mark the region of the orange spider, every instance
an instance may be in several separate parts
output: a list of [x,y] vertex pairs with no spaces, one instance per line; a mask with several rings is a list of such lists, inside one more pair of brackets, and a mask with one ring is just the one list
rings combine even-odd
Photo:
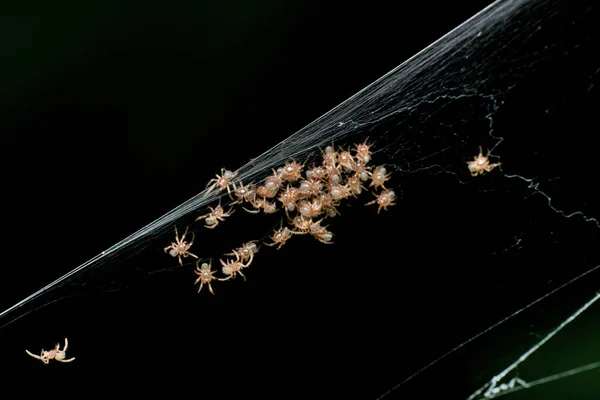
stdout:
[[292,236],[294,232],[290,230],[286,227],[282,227],[282,221],[280,225],[280,229],[276,230],[271,237],[272,243],[264,243],[268,246],[273,246],[278,245],[277,249],[280,249]]
[[76,358],[66,359],[66,353],[68,346],[68,341],[65,337],[65,345],[63,349],[64,350],[60,350],[60,344],[56,344],[54,349],[49,351],[42,349],[39,356],[31,353],[27,350],[25,350],[27,354],[34,358],[41,360],[44,364],[48,364],[50,360],[54,359],[54,360],[65,363],[75,360]]
[[490,151],[488,150],[487,156],[483,156],[482,152],[482,148],[483,147],[479,146],[479,152],[478,156],[474,156],[474,160],[467,162],[469,170],[472,176],[482,175],[485,172],[489,172],[502,163],[498,163],[490,164],[489,159]]
[[239,204],[243,202],[251,202],[255,194],[255,189],[252,182],[244,187],[243,182],[239,182],[239,188],[237,187],[235,182],[230,183],[233,187],[233,192],[237,199],[234,199],[230,196],[234,201],[231,205]]
[[353,171],[356,167],[356,162],[349,151],[341,151],[338,156],[339,165],[343,167],[343,168],[346,172],[351,171]]
[[300,164],[294,161],[292,161],[284,164],[284,165],[281,169],[280,176],[282,180],[290,182],[294,182],[300,179],[304,166],[303,164]]
[[367,143],[369,138],[367,137],[365,140],[365,142],[361,144],[355,145],[355,156],[357,160],[361,163],[365,165],[371,160],[371,154],[372,154],[370,150],[371,145]]
[[228,260],[225,262],[220,259],[221,264],[223,265],[222,270],[223,274],[228,276],[225,278],[218,279],[222,281],[228,280],[235,277],[237,272],[242,276],[245,281],[246,279],[245,275],[240,271],[244,268],[248,267],[250,263],[245,264],[241,261],[239,253],[238,253],[234,249],[234,253],[237,259],[233,260]]
[[231,194],[230,185],[233,185],[232,179],[237,176],[237,172],[234,172],[221,168],[221,175],[216,174],[216,178],[210,180],[207,185],[207,190],[206,194],[209,194],[215,187],[221,190],[227,189],[230,196]]
[[215,279],[214,273],[211,269],[211,263],[204,263],[200,266],[198,265],[200,261],[196,262],[196,268],[193,272],[198,275],[198,277],[194,284],[198,284],[200,282],[198,293],[202,290],[204,284],[207,284],[210,292],[214,295],[214,292],[211,285],[212,280]]
[[247,266],[249,266],[253,260],[254,254],[258,253],[258,247],[256,244],[256,240],[245,243],[236,249],[231,253],[224,254],[226,255],[234,256],[234,255],[238,254],[242,262],[248,261]]
[[165,252],[169,251],[169,255],[173,257],[178,257],[180,265],[183,265],[181,257],[187,258],[189,255],[195,258],[199,258],[188,251],[192,245],[194,240],[194,236],[192,233],[192,240],[189,244],[184,240],[186,235],[188,231],[188,227],[181,238],[178,237],[177,227],[175,227],[176,238],[176,242],[172,242],[171,245],[164,248]]
[[375,195],[376,199],[372,201],[365,204],[366,205],[371,205],[376,203],[380,205],[377,212],[378,214],[382,208],[387,211],[387,207],[390,206],[395,205],[394,201],[396,198],[395,192],[392,190],[385,190],[379,195]]
[[378,166],[374,171],[371,176],[372,181],[370,182],[372,183],[368,186],[376,188],[381,187],[384,189],[387,189],[384,185],[385,182],[390,179],[390,177],[391,173],[387,173],[386,167],[382,166]]
[[366,189],[362,184],[361,180],[360,175],[359,173],[354,173],[353,175],[348,178],[347,183],[350,193],[350,195],[355,196],[361,194],[362,190],[366,190]]
[[278,199],[282,204],[288,217],[290,212],[296,211],[296,202],[298,198],[299,194],[299,189],[295,187],[288,185],[286,189],[280,194]]
[[210,229],[214,229],[218,225],[219,221],[223,221],[225,217],[229,216],[234,212],[232,207],[229,211],[225,212],[219,203],[218,207],[213,208],[209,206],[210,212],[204,215],[197,217],[196,221],[200,220],[205,219],[205,226]]
[[326,229],[326,227],[320,225],[320,223],[323,219],[312,223],[309,229],[311,235],[321,242],[325,244],[331,244],[334,242],[331,242],[333,235],[331,232]]

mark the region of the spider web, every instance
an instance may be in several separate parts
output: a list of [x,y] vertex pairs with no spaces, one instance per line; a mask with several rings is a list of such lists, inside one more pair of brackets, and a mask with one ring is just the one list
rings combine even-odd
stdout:
[[[563,64],[589,56],[592,38],[585,29],[593,14],[591,8],[568,6],[557,0],[495,2],[370,85],[280,143],[235,170],[241,182],[259,182],[288,160],[315,163],[326,145],[345,146],[367,140],[373,144],[375,164],[384,164],[392,172],[402,210],[427,210],[420,224],[407,224],[394,240],[412,244],[416,238],[424,238],[444,255],[450,265],[469,251],[471,264],[436,272],[439,282],[428,282],[426,294],[399,295],[397,288],[379,282],[384,295],[373,303],[422,304],[403,317],[409,319],[434,311],[422,303],[433,295],[442,300],[461,292],[450,304],[454,320],[439,320],[435,325],[469,324],[466,332],[449,333],[440,345],[430,344],[418,355],[432,360],[424,364],[412,359],[379,376],[380,384],[390,390],[372,395],[387,399],[411,391],[423,391],[432,380],[439,381],[449,398],[478,399],[534,391],[548,383],[598,368],[599,350],[564,362],[555,370],[545,370],[543,361],[526,370],[526,362],[534,362],[534,355],[556,351],[555,342],[574,320],[581,321],[597,299],[597,261],[594,249],[600,226],[590,205],[598,200],[590,187],[576,185],[578,173],[594,168],[593,152],[567,143],[565,151],[583,152],[580,166],[565,165],[545,140],[546,130],[569,123],[572,130],[582,129],[591,120],[586,108],[597,97],[594,85],[599,71],[591,62],[578,64],[568,71]],[[173,228],[189,226],[196,243],[208,244],[222,240],[192,221],[220,200],[225,207],[229,201],[225,194],[205,190],[108,249],[0,313],[1,330],[17,320],[59,300],[107,290],[120,290],[125,286],[152,286],[175,271],[174,286],[189,267],[173,267],[170,257],[157,262],[157,254],[173,239]],[[495,171],[473,179],[465,166],[481,147],[491,150],[491,161],[503,163]],[[472,236],[453,239],[453,226],[473,226]],[[426,282],[426,272],[407,271],[404,282]],[[427,255],[420,256],[424,271],[430,271],[439,260]],[[395,308],[382,307],[372,318],[387,321]],[[567,82],[546,85],[547,78],[567,73]],[[474,299],[485,305],[484,311],[463,311]],[[434,326],[426,323],[406,339],[407,343]],[[215,254],[201,254],[202,260],[220,256],[218,248],[204,245]],[[403,224],[402,213],[396,213],[387,224]],[[223,244],[222,250],[238,245],[237,236]],[[521,146],[520,135],[533,136],[528,146]],[[265,228],[256,235],[265,241],[272,231]],[[263,227],[277,226],[278,218],[267,221]],[[489,201],[504,208],[487,209]],[[451,376],[445,372],[450,364],[455,371]],[[238,222],[226,220],[223,229]],[[341,232],[347,224],[340,216]],[[571,25],[571,31],[555,29]]]

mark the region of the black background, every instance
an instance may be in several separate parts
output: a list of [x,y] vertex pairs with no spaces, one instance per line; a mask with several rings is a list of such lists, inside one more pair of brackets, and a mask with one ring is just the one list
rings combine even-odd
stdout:
[[[171,238],[155,238],[131,258],[101,266],[35,304],[47,305],[1,328],[0,338],[6,347],[2,369],[7,388],[18,380],[30,380],[33,391],[49,390],[84,395],[98,390],[142,396],[167,389],[175,399],[188,392],[203,398],[289,397],[301,394],[316,398],[376,398],[432,360],[583,271],[594,266],[598,226],[578,216],[564,218],[522,180],[506,178],[511,172],[540,180],[556,200],[552,207],[598,216],[595,151],[590,143],[596,129],[593,79],[581,71],[593,71],[594,40],[586,40],[580,57],[563,57],[518,87],[507,99],[498,128],[508,139],[498,149],[505,167],[472,183],[463,163],[456,179],[434,174],[393,181],[403,196],[388,213],[362,208],[362,200],[351,201],[331,227],[335,244],[327,246],[305,237],[295,238],[280,250],[263,246],[247,274],[248,280],[214,284],[216,296],[194,290],[191,262],[183,269],[161,251]],[[0,291],[1,308],[5,309],[198,193],[221,167],[236,169],[343,101],[487,5],[486,1],[402,4],[374,1],[358,4],[326,2],[180,2],[72,3],[3,11],[0,115],[4,250]],[[516,338],[515,357],[528,342],[517,329],[529,325],[523,336],[542,335],[562,321],[593,295],[595,275],[567,294],[556,295],[545,308],[557,311],[494,333],[489,342],[467,346],[470,352],[421,375],[414,386],[402,387],[388,398],[429,397],[430,390],[448,398],[473,391],[516,358],[500,352],[505,338]],[[279,221],[238,212],[214,231],[198,230],[194,249],[204,257],[216,257],[248,239],[263,239]],[[67,336],[73,364],[44,365],[24,355],[25,348],[36,353]],[[596,37],[588,15],[575,38]],[[561,54],[570,53],[578,43],[565,40]],[[480,142],[464,143],[475,154]],[[498,360],[498,365],[485,364],[486,357]],[[543,119],[550,108],[555,118]]]

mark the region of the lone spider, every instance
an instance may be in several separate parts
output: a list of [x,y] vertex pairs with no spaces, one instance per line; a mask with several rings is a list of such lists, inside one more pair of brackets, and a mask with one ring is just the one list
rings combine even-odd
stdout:
[[472,176],[482,175],[485,172],[489,172],[502,163],[498,163],[490,164],[488,157],[489,157],[490,153],[489,149],[486,156],[483,156],[482,152],[482,148],[483,147],[479,146],[479,152],[478,156],[474,156],[474,160],[467,162],[469,170]]
[[221,168],[221,175],[216,174],[216,178],[210,180],[207,185],[207,190],[206,194],[209,194],[215,187],[221,190],[226,189],[231,197],[230,185],[233,185],[232,179],[237,176],[237,172],[234,172]]
[[173,257],[178,257],[179,263],[181,265],[183,265],[181,257],[187,258],[189,255],[195,258],[199,258],[188,251],[192,245],[194,240],[194,236],[192,233],[192,240],[189,244],[184,240],[188,231],[188,227],[181,238],[178,237],[177,227],[175,227],[176,241],[171,243],[171,245],[164,248],[164,252],[169,251],[169,255]]
[[54,360],[65,363],[75,360],[76,358],[66,359],[66,353],[68,346],[68,341],[65,337],[65,345],[63,349],[64,350],[60,350],[60,344],[56,344],[54,349],[49,351],[42,349],[39,356],[32,353],[27,350],[25,350],[27,354],[34,358],[41,360],[44,364],[48,364],[50,360],[54,359]]
[[202,290],[204,284],[207,284],[210,292],[214,295],[214,292],[211,285],[211,280],[215,279],[214,274],[215,272],[211,270],[211,263],[203,263],[199,266],[199,260],[196,264],[196,269],[193,271],[199,276],[194,284],[198,284],[200,282],[198,293]]

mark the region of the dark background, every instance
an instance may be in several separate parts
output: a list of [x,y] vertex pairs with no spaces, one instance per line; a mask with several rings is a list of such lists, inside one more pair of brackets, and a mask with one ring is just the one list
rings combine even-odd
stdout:
[[[0,338],[6,347],[2,369],[6,387],[27,379],[35,391],[45,388],[77,395],[98,391],[143,395],[167,389],[175,399],[188,392],[204,398],[286,398],[300,394],[316,398],[375,398],[449,350],[594,265],[598,225],[577,216],[566,218],[554,207],[597,216],[595,149],[589,144],[595,127],[595,70],[593,15],[579,23],[575,42],[565,41],[557,59],[511,93],[498,125],[506,136],[504,164],[510,166],[471,183],[465,166],[456,179],[434,174],[395,180],[403,198],[387,213],[361,208],[362,200],[351,201],[331,227],[335,244],[327,246],[305,237],[295,238],[279,251],[263,246],[246,275],[248,280],[214,284],[216,296],[194,290],[192,264],[180,269],[162,250],[171,239],[161,237],[78,278],[27,308],[43,307],[1,328]],[[104,2],[84,5],[67,2],[1,8],[0,121],[4,259],[0,284],[1,310],[13,304],[200,192],[221,167],[236,169],[351,96],[487,5],[487,1],[392,4],[374,1],[354,5],[346,2]],[[553,297],[537,315],[528,315],[423,374],[388,398],[428,397],[433,391],[447,398],[471,393],[572,313],[594,294],[596,275]],[[216,257],[244,241],[264,238],[280,220],[249,215],[240,210],[214,231],[198,230],[194,250],[205,257]],[[67,336],[73,364],[44,365],[23,354],[25,348],[36,353]],[[511,171],[538,179],[555,199],[551,206],[523,180],[507,178]],[[558,399],[584,385],[564,381],[550,392]],[[591,330],[586,324],[563,349]],[[584,56],[566,56],[580,43]],[[579,396],[599,394],[591,385]],[[481,142],[465,143],[475,153]],[[554,118],[539,116],[550,109]]]

